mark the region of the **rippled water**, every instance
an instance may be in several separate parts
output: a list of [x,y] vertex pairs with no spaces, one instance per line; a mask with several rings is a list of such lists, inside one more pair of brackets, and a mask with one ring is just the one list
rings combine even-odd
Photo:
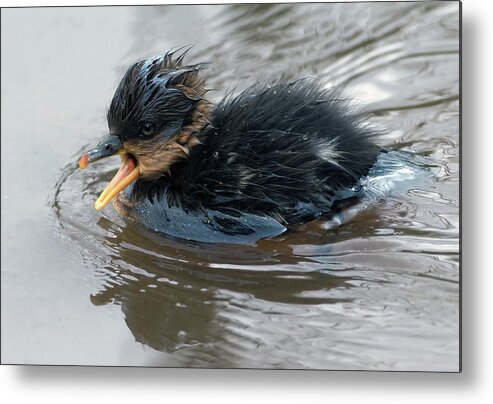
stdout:
[[[2,51],[2,359],[8,363],[82,364],[175,366],[403,370],[459,370],[459,25],[458,2],[276,5],[249,5],[26,9],[2,11]],[[337,229],[326,230],[320,220],[296,227],[284,235],[249,246],[208,245],[159,236],[121,218],[111,207],[96,213],[92,204],[114,172],[118,161],[95,163],[90,170],[76,170],[77,155],[106,132],[105,109],[124,70],[132,62],[183,44],[196,44],[188,56],[191,62],[211,61],[208,84],[213,102],[228,90],[238,91],[262,78],[318,77],[326,85],[342,84],[345,96],[364,109],[370,123],[386,130],[379,142],[388,149],[413,151],[435,162],[434,181],[374,204]]]

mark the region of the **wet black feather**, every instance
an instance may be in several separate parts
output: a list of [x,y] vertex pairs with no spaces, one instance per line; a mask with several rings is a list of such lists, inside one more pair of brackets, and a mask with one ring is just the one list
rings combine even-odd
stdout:
[[126,72],[115,92],[107,114],[108,125],[111,134],[117,135],[123,140],[139,137],[139,127],[144,123],[151,123],[156,127],[157,131],[166,130],[166,127],[181,125],[191,114],[200,99],[184,92],[177,88],[186,78],[197,74],[203,65],[181,66],[181,59],[183,54],[174,59],[174,51],[149,59],[140,61],[132,65]]
[[171,167],[170,174],[151,182],[139,181],[133,186],[131,194],[134,199],[145,197],[156,202],[156,195],[163,195],[171,206],[179,206],[188,211],[209,209],[224,212],[245,212],[269,216],[286,225],[309,219],[331,211],[336,201],[342,198],[343,192],[355,185],[360,178],[366,174],[382,150],[374,142],[375,132],[361,124],[357,116],[336,91],[323,90],[315,80],[300,80],[294,83],[254,86],[235,97],[229,96],[217,105],[212,113],[211,124],[198,135],[201,143],[192,150],[188,159]]

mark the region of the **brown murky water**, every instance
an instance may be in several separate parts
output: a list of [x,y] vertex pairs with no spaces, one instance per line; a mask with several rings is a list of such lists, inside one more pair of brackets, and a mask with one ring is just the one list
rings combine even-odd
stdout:
[[[2,10],[2,192],[2,362],[7,363],[405,370],[459,370],[459,25],[458,2],[337,4],[14,9]],[[188,60],[212,62],[209,83],[214,101],[231,88],[241,89],[261,78],[283,77],[289,80],[307,76],[318,76],[325,84],[345,84],[347,96],[366,108],[369,121],[387,130],[380,143],[389,148],[411,150],[436,160],[440,166],[432,183],[374,205],[335,231],[325,231],[316,222],[304,225],[283,236],[251,246],[224,246],[186,242],[158,236],[122,219],[110,208],[96,213],[92,204],[119,163],[106,161],[83,172],[74,168],[78,154],[106,132],[105,112],[120,77],[130,62],[185,44],[195,44]]]

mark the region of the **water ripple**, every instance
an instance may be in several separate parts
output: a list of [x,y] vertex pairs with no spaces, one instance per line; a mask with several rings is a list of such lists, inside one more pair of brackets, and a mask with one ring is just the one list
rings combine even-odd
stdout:
[[[72,238],[79,246],[86,264],[100,281],[98,289],[91,292],[93,305],[119,305],[125,322],[137,341],[158,351],[171,353],[162,365],[198,366],[366,369],[452,369],[456,365],[458,346],[458,146],[457,15],[451,5],[440,3],[364,3],[358,4],[258,5],[197,6],[188,8],[189,28],[186,32],[175,25],[183,16],[183,7],[146,7],[138,10],[128,58],[139,59],[170,42],[170,47],[201,39],[190,55],[191,59],[213,61],[209,86],[221,90],[244,87],[263,75],[295,79],[313,74],[325,83],[343,84],[350,98],[373,102],[365,112],[376,126],[389,129],[381,139],[383,146],[395,150],[406,149],[424,154],[437,161],[436,177],[432,185],[417,186],[401,197],[387,198],[356,214],[352,221],[329,231],[321,219],[298,226],[285,235],[250,246],[207,245],[159,236],[119,217],[111,207],[98,214],[91,205],[114,171],[112,164],[95,164],[90,171],[78,171],[74,162],[63,169],[50,200],[61,233]],[[115,69],[123,70],[127,60]],[[200,30],[207,26],[207,36]]]

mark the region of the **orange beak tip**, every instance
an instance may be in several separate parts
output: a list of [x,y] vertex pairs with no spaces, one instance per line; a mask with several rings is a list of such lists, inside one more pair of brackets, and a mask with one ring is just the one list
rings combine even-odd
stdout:
[[80,159],[79,162],[79,166],[81,169],[85,169],[89,164],[89,158],[88,154],[84,154]]

